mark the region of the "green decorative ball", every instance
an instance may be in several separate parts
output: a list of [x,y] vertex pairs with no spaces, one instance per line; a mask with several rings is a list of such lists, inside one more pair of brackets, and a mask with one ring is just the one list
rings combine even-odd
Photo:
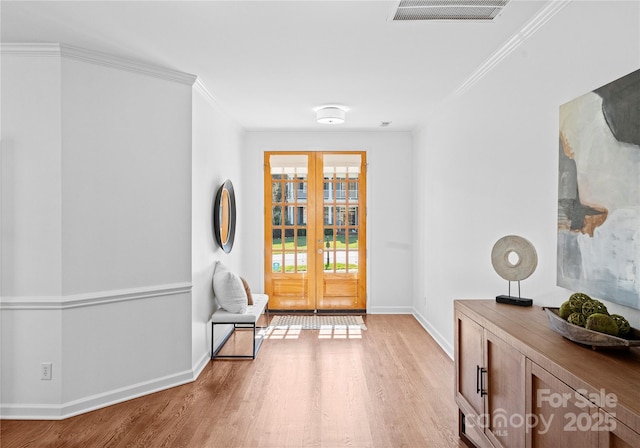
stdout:
[[587,318],[593,314],[602,314],[609,315],[608,311],[605,305],[601,302],[597,300],[589,300],[584,303],[582,307],[582,314]]
[[585,316],[581,313],[572,313],[568,318],[567,320],[569,323],[583,327],[585,326],[586,320]]
[[582,312],[582,307],[585,302],[592,300],[589,296],[583,293],[573,293],[569,298],[569,302],[571,309],[575,312]]
[[618,327],[615,322],[613,318],[607,314],[599,313],[595,313],[590,315],[587,319],[585,324],[585,328],[607,334],[617,336],[619,332]]
[[610,316],[616,324],[618,328],[618,334],[621,336],[627,335],[631,331],[631,327],[629,323],[623,316],[615,314],[614,314]]
[[568,300],[563,303],[559,309],[559,316],[564,319],[567,320],[570,314],[574,312],[569,301]]

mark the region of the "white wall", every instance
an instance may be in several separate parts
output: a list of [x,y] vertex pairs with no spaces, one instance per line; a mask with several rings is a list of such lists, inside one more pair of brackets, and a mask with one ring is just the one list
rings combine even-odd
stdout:
[[[231,252],[227,254],[217,246],[213,232],[213,205],[215,196],[218,189],[227,178],[232,181],[238,204],[243,204],[245,200],[241,180],[241,166],[240,161],[242,130],[233,119],[224,113],[204,85],[198,81],[193,90],[193,128],[192,171],[193,175],[192,196],[193,205],[192,232],[192,295],[193,299],[192,318],[192,364],[194,372],[199,373],[210,357],[211,329],[207,322],[216,307],[211,286],[214,262],[219,260],[233,270],[242,275],[242,248],[245,244],[243,235],[244,221],[242,213],[238,209],[238,216],[235,242]],[[223,331],[216,331],[216,346],[223,337]]]
[[[69,295],[153,287],[190,282],[191,196],[191,85],[131,73],[116,67],[109,67],[63,58],[62,86],[63,162],[62,192],[63,198],[63,295]],[[95,306],[73,308],[63,313],[63,400],[70,402],[143,382],[190,371],[190,295],[182,293]]]
[[[191,94],[192,76],[57,45],[3,47],[2,76],[2,171],[13,175],[3,179],[2,258],[2,417],[59,418],[191,380]],[[53,381],[40,381],[40,362],[53,361]]]
[[61,172],[62,168],[61,151],[61,60],[57,58],[35,58],[16,56],[3,56],[1,94],[2,106],[1,189],[2,233],[1,294],[6,297],[19,296],[55,296],[61,293]]
[[63,58],[62,86],[63,198],[63,294],[75,294],[108,289],[119,289],[190,281],[191,200],[191,85],[136,74],[114,67],[109,67]]
[[[415,296],[414,303],[417,315],[446,351],[452,356],[453,332],[453,300],[460,298],[491,298],[507,292],[507,282],[499,277],[492,268],[490,254],[494,243],[505,234],[517,234],[529,239],[537,249],[539,263],[536,272],[522,283],[522,296],[533,298],[536,305],[559,305],[572,293],[556,286],[556,249],[558,158],[558,110],[560,105],[580,95],[638,69],[640,65],[640,4],[636,2],[591,1],[581,2],[574,1],[463,95],[452,99],[442,107],[435,118],[416,132],[414,156],[416,200],[414,221],[417,247],[414,269]],[[637,327],[640,320],[640,312],[611,305],[612,310],[621,312]]]
[[263,236],[264,232],[263,165],[265,151],[318,151],[357,150],[366,151],[368,167],[367,176],[367,236],[368,290],[367,309],[369,313],[412,313],[412,255],[413,251],[411,209],[413,203],[412,176],[412,138],[409,132],[343,132],[325,131],[321,132],[247,132],[242,156],[243,164],[242,172],[244,200],[240,205],[246,230],[243,235],[244,247],[244,265],[247,277],[252,285],[260,285],[260,291],[264,288],[263,256],[264,250]]
[[[1,241],[0,294],[3,298],[14,297],[48,298],[60,296],[62,279],[61,250],[61,91],[61,62],[59,58],[30,58],[2,56],[2,118],[1,127],[2,133],[0,158],[1,168],[0,235]],[[59,367],[61,362],[61,310],[42,309],[30,311],[2,309],[0,327],[0,403],[31,403],[54,404],[60,402],[62,389],[60,376],[56,373],[51,381],[40,382],[38,366],[41,361],[48,361]]]

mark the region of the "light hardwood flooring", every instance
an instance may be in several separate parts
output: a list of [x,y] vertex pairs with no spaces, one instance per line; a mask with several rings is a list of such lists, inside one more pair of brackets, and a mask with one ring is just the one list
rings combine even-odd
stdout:
[[[453,397],[454,364],[411,315],[366,315],[367,330],[354,334],[322,335],[318,330],[307,330],[269,338],[264,342],[256,360],[215,360],[209,363],[195,382],[60,421],[0,421],[0,444],[2,448],[25,447],[243,447],[327,447],[375,447],[388,448],[411,447],[464,447],[457,435],[457,410]],[[244,343],[245,332],[240,332],[236,345]],[[224,350],[234,348],[234,341],[230,340]]]

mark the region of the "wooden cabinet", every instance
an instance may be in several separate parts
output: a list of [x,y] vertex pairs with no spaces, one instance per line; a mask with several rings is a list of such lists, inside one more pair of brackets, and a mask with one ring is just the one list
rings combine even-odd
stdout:
[[527,360],[527,413],[530,424],[527,447],[546,448],[569,447],[594,448],[598,447],[598,432],[591,429],[598,426],[601,416],[597,407],[577,393],[567,385],[536,364]]
[[481,447],[524,447],[528,448],[559,447],[599,447],[603,448],[640,447],[640,348],[621,351],[593,350],[567,340],[550,329],[544,311],[538,307],[520,307],[496,303],[492,300],[465,300],[455,302],[455,398],[460,411],[460,435],[468,443]]
[[481,446],[492,446],[508,448],[523,447],[525,438],[524,426],[511,424],[509,416],[516,414],[524,415],[525,357],[507,343],[462,314],[456,313],[457,358],[465,361],[457,364],[456,391],[456,400],[465,417],[465,427],[468,437]]

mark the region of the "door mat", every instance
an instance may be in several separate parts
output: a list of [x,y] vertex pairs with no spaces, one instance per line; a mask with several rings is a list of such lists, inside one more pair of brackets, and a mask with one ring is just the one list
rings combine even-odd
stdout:
[[293,327],[306,330],[319,330],[331,327],[357,327],[362,330],[366,330],[366,326],[361,316],[343,315],[277,315],[270,321],[270,327]]

